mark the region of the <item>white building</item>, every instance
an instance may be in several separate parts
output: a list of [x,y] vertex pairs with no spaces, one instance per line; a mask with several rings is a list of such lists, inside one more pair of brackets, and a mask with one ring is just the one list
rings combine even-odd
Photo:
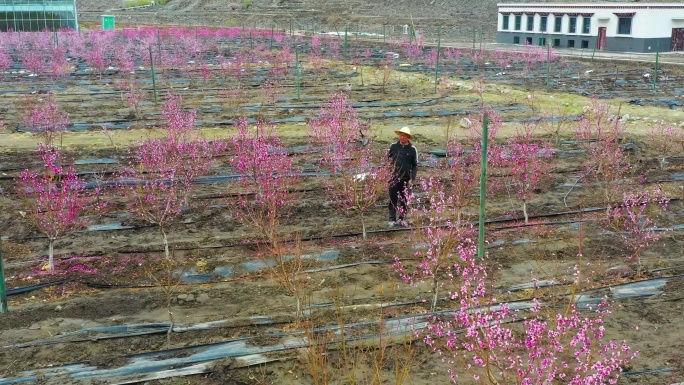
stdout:
[[533,3],[506,3],[498,5],[497,43],[514,44],[544,45],[548,42],[556,47],[594,49],[598,50],[630,52],[684,51],[684,3],[582,3],[572,4],[551,3],[547,4]]

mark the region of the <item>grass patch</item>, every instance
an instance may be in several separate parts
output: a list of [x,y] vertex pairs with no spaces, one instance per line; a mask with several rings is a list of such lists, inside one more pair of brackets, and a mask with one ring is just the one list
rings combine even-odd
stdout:
[[156,4],[160,5],[164,5],[169,1],[167,0],[125,0],[123,3],[123,7],[126,8],[130,8],[135,7],[152,5]]
[[129,8],[143,6],[151,5],[152,1],[150,0],[127,0],[123,2],[123,7],[125,8]]

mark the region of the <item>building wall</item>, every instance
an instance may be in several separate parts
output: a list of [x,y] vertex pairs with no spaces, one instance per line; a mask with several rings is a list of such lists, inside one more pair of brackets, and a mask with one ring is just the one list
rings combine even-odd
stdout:
[[[672,28],[684,28],[684,3],[663,4],[614,3],[572,4],[526,4],[499,4],[497,43],[512,44],[516,36],[520,36],[520,44],[525,44],[526,38],[531,37],[535,46],[541,37],[560,43],[559,47],[568,48],[568,41],[575,41],[575,48],[582,48],[582,41],[587,41],[591,50],[596,46],[600,27],[606,27],[606,51],[655,52],[659,44],[659,51],[670,51]],[[619,34],[619,17],[634,14],[631,18],[631,34]],[[547,32],[539,31],[542,15],[547,15]],[[560,32],[555,32],[555,16],[561,17],[562,25]],[[590,19],[590,27],[587,34],[582,30],[584,18]],[[503,30],[504,14],[509,14],[509,30]],[[576,19],[576,29],[574,33],[569,31],[571,17]],[[534,23],[532,32],[528,29],[528,15],[533,15]],[[521,15],[520,30],[515,30],[516,13]]]

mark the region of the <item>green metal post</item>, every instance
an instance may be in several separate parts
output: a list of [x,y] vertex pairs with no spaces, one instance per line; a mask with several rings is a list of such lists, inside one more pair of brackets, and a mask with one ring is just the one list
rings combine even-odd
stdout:
[[294,20],[290,19],[290,35],[292,38],[293,34],[293,21]]
[[382,26],[383,43],[384,45],[386,41],[385,39],[386,29],[386,28],[384,24]]
[[296,54],[295,61],[295,69],[296,81],[297,99],[301,101],[301,76],[299,63],[298,54],[298,50],[299,49],[295,48],[295,56]]
[[8,312],[8,308],[7,301],[5,283],[4,274],[4,270],[2,254],[2,242],[0,239],[0,314],[4,314]]
[[155,105],[157,105],[158,101],[156,85],[155,71],[153,61],[152,49],[150,45],[149,48],[149,53],[150,59],[151,73],[153,89],[153,92]]
[[253,46],[253,39],[252,32],[250,29],[249,37],[250,45],[250,49],[251,49],[255,48]]
[[53,30],[53,43],[55,47],[58,46],[57,30]]
[[549,92],[550,88],[550,71],[551,67],[550,58],[550,46],[551,45],[547,44],[547,65],[546,84],[546,91]]
[[436,52],[437,50],[437,55],[435,65],[435,83],[434,92],[436,95],[437,91],[439,72],[439,59],[440,55],[441,35],[441,24],[438,28],[438,38]]
[[271,34],[270,45],[269,49],[272,49],[273,48],[274,34],[274,27],[272,26],[271,30]]
[[480,197],[479,218],[478,241],[478,258],[483,259],[484,257],[485,234],[485,230],[484,226],[485,222],[485,204],[486,184],[487,162],[487,153],[488,133],[489,117],[485,112],[483,118],[482,143],[481,174],[480,175]]
[[476,43],[476,33],[477,33],[475,28],[473,28],[473,40],[472,49],[475,49]]
[[158,27],[157,29],[157,44],[159,55],[159,64],[161,67],[162,63],[162,53],[160,33],[160,29]]
[[653,90],[656,91],[657,89],[657,79],[658,75],[659,59],[659,46],[660,46],[659,42],[657,42],[656,49],[655,68],[653,79]]
[[479,47],[480,51],[482,51],[482,47],[484,36],[484,30],[482,27],[480,30],[480,40]]
[[345,63],[347,61],[348,43],[348,26],[345,26],[344,43],[344,59]]

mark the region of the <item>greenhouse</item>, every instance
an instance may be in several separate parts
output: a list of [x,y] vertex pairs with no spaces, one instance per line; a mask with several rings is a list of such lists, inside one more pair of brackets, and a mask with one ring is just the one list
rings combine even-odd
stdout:
[[78,27],[77,16],[75,0],[0,0],[0,31],[6,31],[10,30],[19,31],[35,31],[48,29],[53,30],[66,29],[64,28],[77,29]]

